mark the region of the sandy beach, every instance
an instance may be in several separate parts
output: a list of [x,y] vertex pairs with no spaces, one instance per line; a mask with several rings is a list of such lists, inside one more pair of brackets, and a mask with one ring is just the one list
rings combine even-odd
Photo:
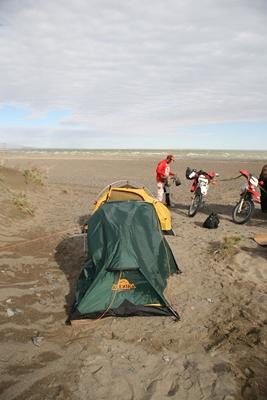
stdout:
[[[267,248],[258,246],[252,238],[257,234],[266,232],[267,214],[263,214],[258,206],[250,222],[242,226],[233,223],[231,217],[233,207],[238,200],[243,179],[225,181],[211,186],[204,206],[194,218],[187,217],[187,209],[191,200],[190,183],[185,177],[186,166],[218,171],[221,179],[237,177],[240,168],[246,168],[257,176],[266,160],[235,160],[181,159],[174,162],[173,169],[183,182],[181,186],[172,188],[172,199],[174,206],[171,210],[175,235],[167,238],[182,273],[169,280],[166,295],[182,319],[177,323],[172,317],[159,317],[105,318],[90,322],[87,326],[74,328],[65,324],[73,299],[76,282],[86,257],[81,225],[91,214],[97,194],[108,184],[122,178],[145,185],[155,194],[155,168],[159,159],[157,155],[107,155],[29,154],[25,152],[1,152],[0,157],[1,285],[0,362],[1,372],[0,399],[7,400],[86,400],[90,399],[143,400],[177,399],[182,400],[263,400],[267,398],[267,353],[266,348],[267,326]],[[217,230],[205,230],[201,224],[212,211],[220,215],[220,224]],[[25,181],[25,170],[37,168],[43,180],[42,184]],[[230,243],[227,248],[222,247],[225,240]],[[236,244],[231,245],[233,236]]]

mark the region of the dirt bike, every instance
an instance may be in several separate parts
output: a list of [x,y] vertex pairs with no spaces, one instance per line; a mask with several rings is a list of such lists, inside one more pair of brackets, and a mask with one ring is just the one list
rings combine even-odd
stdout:
[[260,203],[260,193],[256,190],[259,185],[259,181],[256,177],[249,173],[249,171],[242,169],[239,173],[244,176],[246,180],[245,184],[241,188],[240,200],[239,201],[234,208],[232,214],[232,218],[235,223],[239,224],[243,224],[247,222],[251,217],[254,211],[255,207],[255,203]]
[[219,174],[213,171],[206,172],[202,170],[197,171],[196,169],[187,168],[186,173],[186,178],[194,181],[193,182],[191,187],[191,191],[194,195],[190,206],[188,212],[188,216],[191,217],[195,216],[199,209],[203,203],[203,197],[207,195],[210,183],[214,178],[219,176]]

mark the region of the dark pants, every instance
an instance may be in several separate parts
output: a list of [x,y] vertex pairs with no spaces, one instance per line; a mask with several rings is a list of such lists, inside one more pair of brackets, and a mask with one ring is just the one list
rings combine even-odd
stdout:
[[170,200],[170,192],[169,185],[167,184],[165,184],[163,188],[164,190],[166,205],[169,206],[171,205]]
[[263,212],[267,212],[267,180],[264,180],[264,185],[262,186],[264,190],[265,191],[261,190],[261,209]]

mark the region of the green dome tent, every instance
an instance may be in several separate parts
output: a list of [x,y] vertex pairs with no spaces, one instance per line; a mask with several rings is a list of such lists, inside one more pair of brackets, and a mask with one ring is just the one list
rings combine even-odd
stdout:
[[173,315],[178,319],[178,315],[165,298],[163,293],[167,283],[167,279],[171,274],[180,272],[170,248],[162,233],[159,221],[155,210],[152,204],[142,201],[114,201],[102,205],[92,216],[89,221],[87,234],[88,250],[89,257],[81,273],[78,281],[75,300],[70,320],[102,318],[108,316],[120,316]]

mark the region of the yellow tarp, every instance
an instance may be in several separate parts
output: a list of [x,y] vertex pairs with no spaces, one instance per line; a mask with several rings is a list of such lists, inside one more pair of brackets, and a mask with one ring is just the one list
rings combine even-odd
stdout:
[[157,214],[163,231],[172,231],[171,220],[171,216],[170,212],[166,206],[155,198],[147,193],[144,188],[120,187],[110,187],[105,191],[103,192],[97,200],[93,212],[94,212],[104,203],[110,201],[125,201],[134,200],[145,201],[149,203],[153,204]]

